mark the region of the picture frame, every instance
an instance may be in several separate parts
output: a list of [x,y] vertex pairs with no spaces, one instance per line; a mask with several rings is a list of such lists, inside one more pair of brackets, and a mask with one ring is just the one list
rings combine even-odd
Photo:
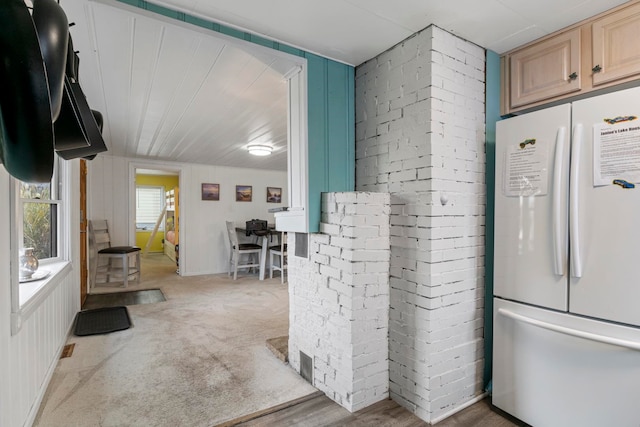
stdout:
[[282,201],[282,188],[276,187],[267,187],[267,200],[266,198],[267,203],[281,203]]
[[252,186],[248,185],[236,185],[236,202],[251,202],[252,200]]
[[211,183],[202,183],[201,194],[202,200],[213,201],[219,201],[220,193],[220,188],[219,184]]

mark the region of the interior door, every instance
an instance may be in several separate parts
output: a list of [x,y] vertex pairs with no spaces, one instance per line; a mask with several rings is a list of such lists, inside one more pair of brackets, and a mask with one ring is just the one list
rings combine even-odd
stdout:
[[547,109],[497,122],[496,163],[494,281],[494,295],[500,297],[559,310],[567,310],[567,198],[570,126],[570,104]]
[[87,167],[86,160],[82,159],[80,161],[80,295],[81,307],[84,303],[87,295],[88,260],[87,253],[87,235],[86,194]]
[[571,213],[572,240],[572,277],[570,283],[570,310],[578,314],[640,326],[640,311],[637,306],[640,299],[640,264],[638,257],[640,250],[640,88],[634,88],[575,102],[573,108],[574,127],[583,129],[573,142],[572,167],[577,179],[571,183],[571,203],[575,208]]

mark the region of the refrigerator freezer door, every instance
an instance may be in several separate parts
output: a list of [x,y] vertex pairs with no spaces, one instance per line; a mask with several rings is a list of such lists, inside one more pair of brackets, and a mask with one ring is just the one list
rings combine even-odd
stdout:
[[[578,147],[579,155],[572,155],[572,169],[578,168],[577,182],[571,182],[572,206],[577,206],[577,216],[575,209],[571,211],[572,231],[572,256],[577,254],[580,258],[575,265],[581,266],[581,274],[572,274],[570,282],[570,312],[592,317],[640,326],[640,181],[633,169],[640,171],[640,88],[634,88],[579,101],[573,104],[573,128],[582,127],[583,138],[572,142],[574,149]],[[600,181],[606,185],[594,186],[594,180],[599,174],[609,179]],[[594,155],[594,149],[599,147],[600,155]]]
[[494,299],[493,404],[503,410],[533,426],[637,426],[640,419],[640,330],[633,328],[610,324],[506,301]]
[[567,217],[568,178],[570,150],[570,105],[563,105],[497,122],[496,165],[494,278],[494,294],[499,297],[560,310],[567,311],[568,244]]

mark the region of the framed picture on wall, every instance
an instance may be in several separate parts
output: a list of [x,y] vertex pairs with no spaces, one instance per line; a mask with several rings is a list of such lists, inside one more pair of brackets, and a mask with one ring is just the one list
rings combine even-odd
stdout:
[[201,192],[202,196],[202,200],[206,200],[219,201],[220,189],[219,184],[206,183],[202,183],[202,190]]
[[251,202],[252,200],[252,186],[244,185],[236,185],[236,201],[239,202]]
[[270,203],[281,203],[282,199],[282,190],[281,188],[273,187],[267,187],[267,202]]

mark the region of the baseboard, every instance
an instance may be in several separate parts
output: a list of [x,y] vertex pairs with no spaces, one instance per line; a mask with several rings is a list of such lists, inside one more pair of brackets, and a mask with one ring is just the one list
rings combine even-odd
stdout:
[[430,425],[434,425],[443,420],[455,414],[484,399],[488,394],[488,392],[485,392],[480,395],[468,401],[456,408],[442,415],[431,420]]
[[71,334],[73,326],[75,322],[75,316],[74,316],[62,341],[57,351],[55,356],[50,365],[45,376],[42,386],[35,400],[32,405],[24,424],[25,427],[28,427],[32,426],[37,416],[43,399],[56,368],[65,346]]

